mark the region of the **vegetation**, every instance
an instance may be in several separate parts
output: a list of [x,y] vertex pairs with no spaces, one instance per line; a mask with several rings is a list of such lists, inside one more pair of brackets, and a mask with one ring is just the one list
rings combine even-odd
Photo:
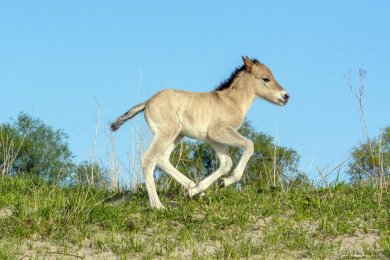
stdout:
[[366,141],[353,149],[352,154],[352,160],[349,164],[349,168],[348,172],[351,178],[351,181],[355,183],[368,182],[374,185],[379,186],[381,190],[384,185],[388,184],[389,180],[390,164],[390,126],[381,131],[379,137],[374,138],[370,138],[368,131],[365,115],[365,79],[367,71],[363,69],[359,69],[359,86],[357,90],[354,89],[350,79],[350,72],[345,77],[347,80],[349,87],[357,102],[360,119],[361,128]]
[[103,167],[94,163],[83,162],[79,165],[73,162],[73,156],[66,141],[68,137],[62,130],[55,130],[40,120],[32,117],[23,113],[20,113],[14,124],[4,123],[0,124],[0,174],[14,176],[27,174],[42,178],[49,183],[59,182],[65,185],[74,185],[79,182],[86,184],[92,182],[99,186],[107,186],[109,180],[107,172]]
[[212,257],[225,258],[253,257],[262,258],[319,258],[362,257],[382,258],[390,257],[390,225],[389,218],[390,198],[388,190],[381,200],[377,189],[370,186],[341,184],[327,188],[300,190],[291,189],[287,192],[276,189],[264,190],[255,185],[247,185],[240,190],[233,188],[218,189],[213,187],[205,198],[193,199],[186,199],[183,193],[170,193],[161,191],[163,203],[170,205],[167,210],[158,211],[149,209],[146,191],[142,188],[127,194],[80,185],[73,187],[61,187],[27,175],[20,177],[0,177],[0,258],[7,258],[45,256],[75,256],[84,257],[88,254],[105,257],[118,256],[124,259],[136,257],[208,258]]
[[[390,258],[390,187],[388,179],[389,163],[390,128],[386,128],[381,136],[357,147],[353,150],[349,173],[354,181],[350,183],[334,182],[319,187],[312,184],[298,168],[299,156],[295,150],[278,146],[272,138],[256,131],[248,122],[242,126],[241,133],[255,142],[255,154],[246,169],[245,178],[237,186],[223,189],[212,186],[205,197],[188,199],[182,189],[168,178],[158,173],[160,199],[168,208],[161,211],[150,209],[145,188],[141,185],[130,191],[121,191],[110,189],[107,171],[97,164],[88,162],[76,164],[65,140],[67,136],[61,131],[56,131],[39,120],[20,114],[14,125],[0,124],[0,258],[72,257],[131,258],[360,258]],[[193,179],[205,177],[218,167],[214,153],[208,145],[185,141],[173,152],[172,161],[181,171],[191,174]],[[240,156],[240,150],[232,148],[231,154],[235,164]],[[379,181],[380,185],[371,185],[370,176],[374,176],[375,184]]]
[[55,131],[38,119],[35,119],[23,113],[21,113],[13,125],[6,123],[0,124],[0,139],[1,137],[0,147],[3,153],[0,153],[0,162],[3,173],[7,172],[7,174],[14,175],[25,173],[29,173],[43,178],[50,182],[66,178],[67,172],[63,171],[72,163],[72,154],[69,149],[67,144],[63,141],[68,137],[64,132],[59,130]]
[[[298,171],[299,157],[297,152],[290,148],[282,147],[275,143],[273,138],[255,130],[250,122],[246,121],[238,131],[244,136],[253,141],[255,152],[248,163],[244,173],[243,178],[240,183],[241,185],[254,184],[264,187],[271,186],[279,186],[289,182],[297,176],[303,177],[302,180],[305,180],[304,175]],[[198,181],[206,177],[218,168],[219,163],[212,148],[209,144],[202,142],[184,141],[175,149],[171,156],[172,163],[178,170],[189,174],[191,178]],[[160,179],[164,187],[172,188],[178,186],[178,184],[165,175],[161,174]],[[230,151],[234,164],[233,168],[238,162],[241,156],[241,151],[237,148],[231,146]]]
[[360,182],[364,180],[371,179],[375,180],[379,178],[388,178],[390,174],[390,127],[387,127],[382,131],[380,136],[361,144],[357,147],[353,149],[352,155],[353,159],[350,165],[349,169],[349,173],[353,182]]

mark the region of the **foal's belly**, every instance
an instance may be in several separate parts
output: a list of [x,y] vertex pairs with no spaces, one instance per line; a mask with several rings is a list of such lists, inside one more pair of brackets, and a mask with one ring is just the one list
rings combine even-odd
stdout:
[[208,131],[208,124],[205,124],[203,125],[199,123],[193,122],[189,122],[185,120],[182,123],[182,129],[181,134],[194,139],[201,140],[205,140],[207,139]]

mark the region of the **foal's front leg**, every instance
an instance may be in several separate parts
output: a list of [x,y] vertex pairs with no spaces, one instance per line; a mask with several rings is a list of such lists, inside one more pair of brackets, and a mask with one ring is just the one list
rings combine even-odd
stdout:
[[250,158],[254,152],[254,146],[252,141],[246,138],[241,135],[234,129],[230,127],[218,126],[220,127],[215,127],[209,132],[210,139],[229,145],[235,146],[243,149],[243,153],[241,158],[236,167],[230,176],[226,178],[222,178],[220,182],[220,187],[226,187],[240,180],[242,176],[246,166]]

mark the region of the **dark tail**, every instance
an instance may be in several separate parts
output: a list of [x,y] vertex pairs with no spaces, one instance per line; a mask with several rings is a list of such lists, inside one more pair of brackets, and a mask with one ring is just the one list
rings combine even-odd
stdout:
[[124,114],[117,118],[111,125],[111,131],[115,131],[119,129],[125,122],[133,117],[144,110],[145,108],[145,103],[141,103],[133,107],[128,111]]

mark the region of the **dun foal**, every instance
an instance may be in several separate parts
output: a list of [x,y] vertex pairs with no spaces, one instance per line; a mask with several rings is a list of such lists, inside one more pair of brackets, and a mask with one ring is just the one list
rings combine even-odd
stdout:
[[[163,208],[157,194],[153,175],[155,167],[159,167],[183,186],[190,197],[203,192],[215,181],[230,171],[232,164],[232,160],[229,154],[228,146],[235,146],[243,149],[242,157],[230,176],[220,180],[220,186],[225,187],[240,180],[246,165],[254,150],[253,142],[239,134],[237,130],[242,124],[247,113],[256,97],[259,97],[281,106],[287,103],[289,96],[274,78],[271,71],[264,65],[258,61],[243,57],[244,65],[234,71],[229,79],[224,82],[212,92],[197,93],[172,89],[160,91],[143,103],[137,105],[115,120],[110,127],[112,131],[118,130],[123,123],[143,111],[146,120],[154,135],[152,143],[142,158],[141,164],[144,173],[147,190],[151,207]],[[220,163],[217,170],[197,184],[177,170],[169,161],[171,153],[184,136],[208,142],[213,148]]]

